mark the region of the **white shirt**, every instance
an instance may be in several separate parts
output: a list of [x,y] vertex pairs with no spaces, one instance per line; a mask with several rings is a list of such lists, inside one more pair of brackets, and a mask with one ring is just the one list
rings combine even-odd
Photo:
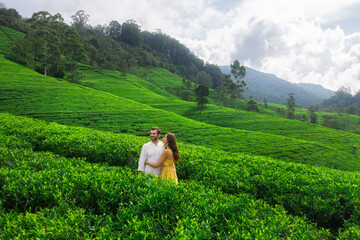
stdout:
[[155,168],[149,165],[145,164],[146,160],[152,163],[156,163],[160,157],[164,149],[164,145],[161,141],[156,145],[152,142],[151,141],[143,145],[141,152],[140,159],[139,157],[138,171],[144,172],[155,176],[159,176],[161,171],[161,166],[157,168]]

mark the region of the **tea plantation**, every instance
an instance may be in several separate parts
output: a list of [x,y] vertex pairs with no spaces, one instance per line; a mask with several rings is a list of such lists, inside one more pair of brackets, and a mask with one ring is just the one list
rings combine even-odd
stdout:
[[172,238],[178,239],[189,238],[225,238],[276,239],[283,238],[330,239],[335,236],[339,239],[349,239],[360,236],[358,223],[360,218],[359,205],[359,174],[278,161],[269,158],[244,154],[230,153],[187,144],[180,143],[181,161],[178,165],[180,184],[176,185],[147,176],[136,174],[136,163],[141,146],[148,139],[126,134],[117,134],[84,128],[59,125],[5,114],[1,114],[0,137],[1,147],[0,151],[1,161],[0,179],[1,187],[1,238],[51,237],[55,239],[62,236],[88,238],[116,237],[123,238],[149,238],[153,239]]
[[[85,78],[78,84],[45,76],[7,60],[0,54],[0,239],[360,239],[360,151],[360,136],[354,134],[278,117],[272,110],[262,109],[262,114],[240,111],[235,115],[233,109],[210,105],[204,111],[198,111],[196,103],[184,101],[177,97],[183,81],[180,77],[160,68],[140,69],[138,76],[81,65]],[[171,131],[176,134],[179,146],[181,161],[176,164],[180,183],[176,185],[147,175],[137,173],[137,163],[142,145],[149,140],[148,133],[151,126],[159,126],[163,132]],[[9,53],[6,49],[12,38],[21,37],[20,33],[0,26],[0,53]],[[359,119],[352,115],[351,122]]]
[[[181,78],[163,69],[152,69],[152,84],[140,78],[133,76],[127,76],[125,80],[120,74],[114,71],[104,71],[95,75],[93,72],[86,72],[86,79],[82,80],[85,85],[123,97],[147,104],[153,107],[176,113],[191,119],[219,126],[256,132],[268,133],[302,140],[320,143],[336,149],[357,153],[360,148],[360,136],[358,135],[327,128],[321,126],[299,121],[290,120],[274,115],[244,111],[239,110],[235,116],[234,109],[224,108],[214,105],[210,105],[204,110],[198,111],[196,103],[183,101],[173,96],[169,97],[166,91],[164,93],[157,91],[156,94],[152,91],[163,85],[168,89],[170,83],[180,89]],[[166,85],[166,80],[169,80]]]
[[13,29],[3,26],[0,25],[0,54],[4,54],[9,53],[9,45],[11,42],[13,40],[17,38],[25,36],[26,35],[22,33]]
[[[272,134],[221,127],[192,120],[171,112],[154,108],[147,105],[114,94],[75,84],[66,81],[44,76],[0,57],[0,89],[2,93],[0,111],[20,115],[76,126],[85,126],[106,131],[131,133],[140,136],[146,136],[151,126],[159,126],[164,132],[169,131],[174,132],[180,141],[192,143],[221,150],[233,152],[244,152],[269,156],[285,161],[305,163],[310,165],[323,166],[350,171],[360,170],[359,153],[354,153],[349,149],[339,150],[323,143],[301,140]],[[159,96],[149,91],[145,91],[146,84],[141,93],[138,87],[130,86],[140,86],[141,79],[129,75],[123,83],[123,88],[135,95],[140,92],[142,97],[149,95]],[[105,86],[108,79],[101,80]],[[167,101],[176,101],[171,98]]]

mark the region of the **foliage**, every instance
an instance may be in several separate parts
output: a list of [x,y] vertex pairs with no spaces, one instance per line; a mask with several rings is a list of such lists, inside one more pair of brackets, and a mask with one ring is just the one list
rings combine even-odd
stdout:
[[341,119],[339,115],[338,116],[328,115],[324,115],[322,116],[323,120],[323,125],[326,127],[333,128],[338,130],[342,130],[345,129],[346,123]]
[[184,78],[182,78],[182,81],[184,86],[181,87],[180,94],[181,99],[182,99],[186,101],[191,101],[192,99],[191,89],[192,87],[192,83],[191,81]]
[[0,25],[17,30],[23,33],[27,32],[29,30],[29,26],[23,21],[21,15],[18,13],[16,9],[9,8],[3,7],[4,8],[0,8]]
[[[212,216],[207,234],[236,234],[235,229],[246,227],[259,230],[260,225],[251,226],[250,219],[256,219],[267,226],[266,234],[274,234],[278,231],[291,231],[286,219],[290,217],[279,205],[283,206],[289,213],[299,216],[305,214],[307,218],[321,226],[332,229],[335,235],[338,228],[345,227],[340,231],[343,236],[358,234],[353,226],[358,223],[360,216],[356,207],[359,203],[360,196],[357,190],[359,182],[358,173],[349,173],[323,168],[317,168],[300,164],[285,163],[268,158],[249,155],[228,153],[207,148],[180,143],[181,159],[177,166],[181,182],[179,187],[154,179],[149,182],[150,178],[132,173],[126,169],[110,168],[94,164],[90,165],[83,161],[127,166],[135,170],[141,145],[147,140],[130,135],[102,132],[84,128],[67,127],[61,125],[1,114],[2,120],[0,131],[2,144],[5,148],[0,148],[1,161],[0,180],[2,187],[2,209],[13,209],[19,212],[38,212],[39,208],[52,209],[57,212],[61,209],[84,209],[99,216],[108,216],[112,218],[123,211],[135,213],[139,218],[139,224],[147,223],[142,217],[149,216],[155,227],[151,232],[155,234],[168,234],[173,231],[161,231],[156,226],[173,229],[169,222],[179,222],[199,219],[195,216]],[[321,230],[314,231],[310,225],[306,225],[299,234],[304,237],[308,231],[319,234],[324,238],[329,235]],[[297,229],[303,224],[300,217],[293,226]],[[234,216],[244,215],[248,220],[244,222]],[[262,201],[252,200],[252,196],[271,204],[272,209]],[[246,214],[250,213],[263,213],[253,218]],[[186,224],[181,227],[185,232],[190,226]],[[61,154],[69,159],[65,159],[52,153]],[[164,221],[161,215],[172,218]],[[228,222],[220,216],[233,220]],[[220,223],[231,222],[232,226]],[[272,222],[280,217],[279,223]],[[99,224],[95,220],[93,228]],[[270,221],[262,222],[264,217]],[[272,226],[279,226],[277,231]],[[120,232],[124,233],[125,229],[121,228]],[[211,215],[217,211],[219,215]]]
[[86,14],[84,10],[80,10],[75,13],[75,14],[71,16],[72,20],[73,20],[72,25],[78,32],[83,32],[90,27],[88,24],[90,15]]
[[203,85],[199,85],[195,90],[196,99],[197,103],[200,108],[204,108],[208,102],[208,100],[207,98],[209,94],[209,89],[208,87]]
[[212,79],[210,75],[203,71],[202,71],[198,74],[197,79],[197,84],[205,86],[208,88],[211,88],[213,86]]
[[219,103],[217,104],[221,106],[221,107],[225,105],[227,103],[228,99],[228,93],[226,87],[223,85],[220,86],[215,89],[215,94],[214,99]]
[[120,23],[114,20],[110,22],[109,25],[107,29],[108,35],[116,41],[121,41],[121,37],[122,27]]
[[267,110],[268,107],[268,103],[265,97],[263,101],[264,102],[264,106]]
[[255,98],[251,98],[247,103],[246,111],[260,112],[260,111],[256,102],[254,99]]
[[295,94],[293,93],[289,93],[289,95],[287,99],[287,103],[286,105],[288,109],[287,112],[287,117],[290,119],[295,119],[295,104],[296,106],[295,98]]
[[323,101],[320,105],[323,108],[327,110],[331,110],[333,111],[360,115],[360,91],[358,92],[353,96],[352,95],[350,89],[349,89],[342,87],[335,93],[335,96],[334,96],[329,99]]
[[121,33],[121,38],[120,36],[121,41],[122,41],[132,46],[134,46],[139,47],[142,43],[141,32],[140,27],[136,22],[132,20],[129,20],[122,24]]
[[[77,56],[85,56],[80,62],[86,63],[87,59],[92,66],[120,70],[125,73],[132,73],[136,65],[145,66],[162,67],[177,73],[186,78],[195,82],[199,73],[204,72],[211,78],[209,86],[215,87],[221,85],[222,81],[222,74],[220,68],[215,65],[210,64],[206,64],[192,53],[189,49],[178,41],[160,32],[152,33],[141,31],[139,25],[133,20],[128,20],[122,24],[115,21],[111,21],[108,26],[104,25],[100,25],[93,27],[88,24],[90,16],[84,10],[80,10],[72,16],[72,26],[80,35],[80,41],[73,39],[69,41],[80,47],[82,53]],[[48,29],[46,33],[49,33],[47,37],[56,37],[56,41],[47,41],[40,46],[40,42],[27,40],[27,45],[37,46],[38,51],[33,51],[31,56],[27,56],[26,60],[21,62],[23,64],[30,64],[35,66],[40,65],[34,56],[38,55],[40,62],[54,62],[54,60],[50,60],[43,56],[46,48],[46,54],[54,55],[59,48],[57,47],[50,49],[50,45],[64,44],[64,37],[59,37],[59,34],[63,34],[64,29],[71,29],[69,26],[62,22],[61,26],[55,34]],[[57,21],[62,19],[60,13],[53,16],[49,12],[42,11],[34,14],[33,19],[36,14],[43,14],[44,18],[36,18],[36,21],[32,21],[24,22],[15,10],[14,14],[11,9],[5,9],[0,11],[0,25],[2,15],[7,26],[21,30],[29,34],[32,32],[31,27],[33,23],[40,20],[47,24],[54,21],[45,20],[55,17],[59,17]],[[19,61],[23,59],[19,53],[21,49],[18,47],[15,51],[17,54],[10,59]],[[45,63],[40,72],[48,72],[45,68],[49,64]],[[55,61],[57,65],[62,63]],[[73,45],[71,49],[76,49]],[[61,54],[67,56],[65,52]],[[18,45],[23,46],[20,42]],[[40,39],[44,39],[43,35]]]
[[316,111],[315,107],[314,106],[310,106],[309,105],[308,110],[310,113],[310,122],[314,124],[317,124],[317,115],[315,111]]
[[77,69],[76,61],[81,61],[86,62],[86,56],[84,47],[80,42],[80,35],[73,29],[68,27],[63,21],[64,21],[60,14],[52,15],[44,10],[33,14],[32,18],[27,20],[27,24],[31,27],[24,38],[17,38],[12,41],[12,51],[9,53],[8,58],[26,66],[30,66],[34,69],[43,74],[61,78],[65,77],[65,72],[72,74]]
[[[238,60],[237,59],[230,65],[231,69],[231,73],[235,79],[235,82],[231,82],[230,85],[227,81],[227,86],[229,90],[230,95],[234,98],[241,98],[241,92],[243,92],[243,87],[247,86],[246,85],[244,78],[246,74],[246,70],[244,66],[240,66],[240,64]],[[237,103],[235,100],[235,114],[237,110]]]

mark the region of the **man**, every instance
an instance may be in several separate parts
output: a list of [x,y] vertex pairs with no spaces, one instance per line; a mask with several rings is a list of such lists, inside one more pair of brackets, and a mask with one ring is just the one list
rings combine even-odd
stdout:
[[160,129],[156,127],[152,127],[150,131],[150,135],[151,141],[143,145],[140,156],[138,166],[138,172],[143,172],[154,175],[155,176],[159,176],[161,172],[161,167],[155,168],[145,164],[146,160],[153,163],[156,163],[160,157],[161,154],[164,149],[164,144],[160,141],[159,140],[161,133]]

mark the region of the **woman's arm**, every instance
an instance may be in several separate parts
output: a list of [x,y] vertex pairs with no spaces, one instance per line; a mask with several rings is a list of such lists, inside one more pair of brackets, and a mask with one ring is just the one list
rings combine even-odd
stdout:
[[167,149],[165,149],[162,153],[160,157],[156,163],[152,163],[147,161],[145,161],[145,164],[147,164],[153,167],[157,168],[161,166],[165,160],[169,153],[169,150]]

